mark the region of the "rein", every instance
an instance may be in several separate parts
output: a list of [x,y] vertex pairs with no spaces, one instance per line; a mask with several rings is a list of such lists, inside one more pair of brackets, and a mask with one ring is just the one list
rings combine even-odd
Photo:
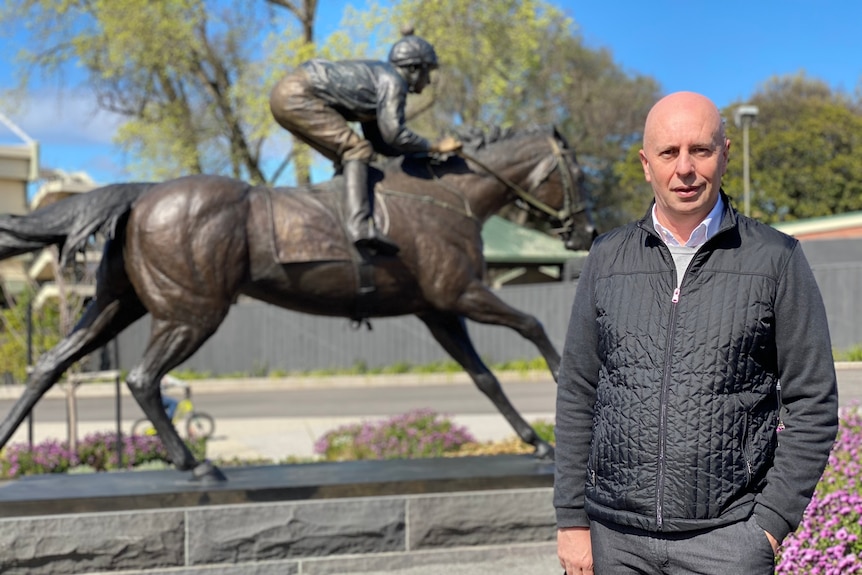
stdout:
[[[476,157],[461,150],[456,153],[464,159],[474,163],[497,179],[501,183],[514,192],[517,197],[529,206],[562,222],[566,221],[573,215],[587,210],[585,205],[579,205],[576,210],[572,209],[574,190],[574,183],[568,170],[563,169],[563,153],[558,144],[553,138],[548,138],[554,153],[555,163],[540,177],[534,177],[532,173],[528,179],[532,181],[529,191],[525,190],[476,158]],[[560,169],[563,180],[564,196],[564,208],[558,211],[531,195],[547,178],[556,168]],[[543,166],[545,162],[541,162],[534,171]]]
[[[491,175],[515,194],[517,198],[527,205],[527,209],[532,208],[568,226],[573,215],[586,211],[586,205],[582,203],[573,208],[574,201],[575,185],[570,172],[564,165],[564,153],[553,137],[548,139],[555,156],[539,163],[527,178],[530,183],[529,190],[524,189],[472,155],[460,150],[456,153],[464,159],[474,163]],[[437,175],[429,163],[428,170],[436,183],[462,200],[464,204],[464,209],[429,196],[411,194],[385,188],[378,184],[376,189],[385,195],[400,197],[429,204],[453,211],[474,221],[478,221],[471,209],[469,203],[459,190],[447,184]],[[564,194],[564,208],[557,210],[531,195],[550,175],[555,169],[560,169]]]

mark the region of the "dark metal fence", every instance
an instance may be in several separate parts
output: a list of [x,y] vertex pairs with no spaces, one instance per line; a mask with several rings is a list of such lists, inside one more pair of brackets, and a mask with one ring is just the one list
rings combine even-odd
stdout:
[[[412,316],[371,320],[372,330],[352,327],[348,320],[307,315],[289,311],[256,301],[241,301],[232,308],[225,321],[213,337],[179,368],[215,374],[236,373],[264,373],[274,370],[293,372],[330,368],[350,368],[358,364],[374,367],[390,366],[400,362],[421,365],[450,359],[420,320]],[[528,286],[510,286],[496,292],[511,306],[539,317],[558,349],[562,347],[576,283],[553,283]],[[508,328],[468,322],[468,329],[480,355],[489,363],[535,358],[540,355],[533,345]],[[145,317],[122,333],[118,339],[121,369],[129,369],[141,359],[149,333],[149,318]]]
[[[256,301],[242,301],[234,306],[218,332],[180,368],[215,374],[239,373],[262,374],[275,370],[290,372],[335,368],[350,368],[360,364],[370,367],[390,366],[401,362],[413,365],[422,365],[450,359],[420,321],[412,316],[374,320],[370,332],[364,328],[354,329],[348,320],[313,316],[284,310]],[[862,264],[819,264],[813,267],[827,310],[834,349],[843,350],[862,343],[862,326],[858,320],[862,315]],[[577,282],[506,286],[496,293],[511,306],[536,316],[543,323],[553,343],[561,350]],[[540,353],[511,329],[468,322],[468,329],[481,356],[489,363],[536,358]],[[149,318],[144,318],[119,336],[120,367],[127,370],[140,360],[149,334]]]
[[858,263],[820,264],[812,266],[826,308],[833,348],[844,351],[852,347],[862,345],[862,322],[862,262]]

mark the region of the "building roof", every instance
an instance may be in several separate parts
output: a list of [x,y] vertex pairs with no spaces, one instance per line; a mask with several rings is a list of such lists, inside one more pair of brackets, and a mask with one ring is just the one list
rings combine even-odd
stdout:
[[789,222],[775,223],[773,227],[800,240],[819,239],[856,238],[862,237],[862,211],[857,211],[822,217],[811,218]]
[[586,255],[587,251],[574,251],[566,249],[561,241],[541,232],[521,226],[498,216],[493,216],[483,225],[482,234],[484,245],[483,253],[488,264],[513,264],[520,265],[527,264],[542,265],[563,264],[571,259],[582,258]]

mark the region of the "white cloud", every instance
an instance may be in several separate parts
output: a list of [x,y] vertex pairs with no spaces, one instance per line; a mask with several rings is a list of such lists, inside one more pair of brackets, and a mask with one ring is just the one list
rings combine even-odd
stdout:
[[94,97],[90,94],[70,90],[62,92],[55,90],[42,90],[28,94],[26,101],[11,119],[42,146],[63,145],[112,145],[112,139],[123,118],[117,115],[98,110]]

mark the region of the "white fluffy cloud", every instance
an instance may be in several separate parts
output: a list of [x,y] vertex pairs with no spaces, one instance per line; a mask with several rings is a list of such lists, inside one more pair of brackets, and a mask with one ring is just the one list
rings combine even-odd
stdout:
[[111,145],[112,139],[122,120],[119,116],[98,110],[92,96],[70,91],[64,92],[42,90],[29,95],[28,99],[11,119],[33,139],[39,142],[41,146],[64,145]]

